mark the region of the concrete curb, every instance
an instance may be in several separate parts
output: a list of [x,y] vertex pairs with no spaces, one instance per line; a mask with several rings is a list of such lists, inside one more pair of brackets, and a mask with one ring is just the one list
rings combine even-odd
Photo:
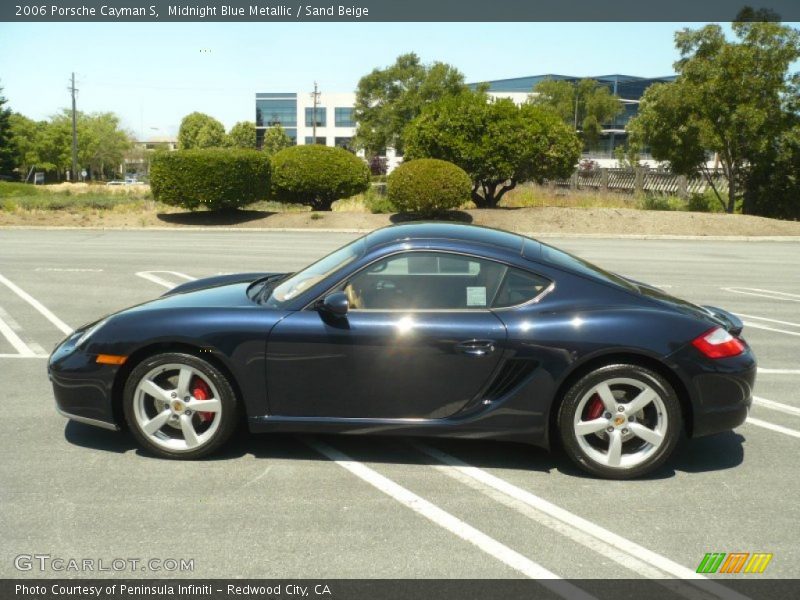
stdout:
[[[222,226],[210,227],[158,227],[122,227],[74,226],[38,226],[12,225],[10,226],[0,226],[0,230],[78,231],[82,230],[93,231],[129,231],[140,232],[144,231],[197,232],[245,232],[314,233],[365,234],[376,229],[342,228],[286,228],[226,227]],[[733,235],[705,236],[666,234],[624,234],[602,233],[544,232],[516,232],[534,238],[614,239],[629,240],[676,240],[699,241],[796,242],[800,243],[800,236],[749,236]]]

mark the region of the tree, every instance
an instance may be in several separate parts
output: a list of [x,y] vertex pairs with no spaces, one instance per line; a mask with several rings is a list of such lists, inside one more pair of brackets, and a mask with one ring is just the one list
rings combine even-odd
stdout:
[[[59,114],[51,116],[49,120],[43,123],[36,138],[35,149],[35,166],[48,171],[55,170],[60,180],[65,170],[71,168],[71,146],[72,142],[71,127],[71,119],[67,110]],[[81,139],[79,127],[79,145]]]
[[256,147],[256,127],[254,123],[249,121],[242,121],[235,124],[227,134],[226,145],[230,147],[244,148],[248,148],[252,149]]
[[800,220],[800,122],[773,140],[767,155],[761,160],[754,164],[747,177],[744,194],[744,201],[754,214],[775,218]]
[[[120,128],[120,118],[112,113],[88,113],[77,112],[78,158],[79,169],[86,169],[91,179],[102,179],[110,175],[114,175],[124,158],[125,153],[131,146],[130,134]],[[55,169],[59,175],[65,170],[71,168],[71,153],[72,129],[71,112],[66,109],[51,117],[36,139],[36,166],[48,169]]]
[[151,188],[155,199],[170,205],[179,206],[193,210],[203,207],[213,210],[232,210],[266,198],[269,192],[271,169],[269,157],[254,149],[231,149],[214,148],[210,149],[180,150],[173,152],[157,152],[153,154],[150,169]]
[[32,167],[36,166],[45,167],[39,153],[40,136],[47,122],[36,122],[18,113],[12,113],[9,119],[11,131],[11,144],[14,154],[13,159],[15,167],[19,169],[21,178],[25,178]]
[[437,62],[425,66],[415,53],[400,55],[392,66],[381,69],[377,68],[360,79],[357,89],[353,115],[358,125],[355,140],[357,146],[366,150],[368,155],[381,153],[389,145],[402,153],[404,148],[403,131],[407,124],[419,114],[424,106],[443,97],[459,93],[466,88],[463,74],[448,64]]
[[82,163],[87,167],[92,179],[103,179],[117,172],[118,166],[122,163],[125,154],[132,146],[131,136],[120,128],[120,119],[112,112],[81,115],[83,134],[83,139],[79,138],[79,157],[82,156]]
[[[37,122],[19,114],[11,114],[9,120],[11,135],[12,162],[24,178],[32,167],[48,171],[55,171],[60,179],[64,171],[71,168],[72,123],[71,111],[65,109],[46,120]],[[132,146],[131,135],[120,127],[120,118],[111,112],[89,114],[78,112],[76,116],[78,135],[78,164],[86,169],[93,180],[115,175],[119,166]]]
[[472,180],[472,198],[478,207],[492,208],[497,206],[503,195],[519,183],[531,180],[540,182],[545,179],[566,177],[571,174],[580,155],[581,143],[573,129],[565,124],[552,110],[530,104],[518,106],[509,98],[491,99],[485,92],[466,90],[456,96],[449,96],[427,106],[405,131],[407,150],[406,158],[437,158],[451,162],[465,170]]
[[370,185],[370,173],[366,164],[361,158],[342,148],[315,145],[290,146],[276,154],[272,159],[272,192],[278,201],[309,205],[315,210],[331,210],[332,203],[338,199],[350,197],[367,190]]
[[178,135],[178,143],[180,149],[194,149],[220,147],[225,146],[225,132],[224,127],[221,122],[206,114],[198,112],[194,112],[184,117],[181,122]]
[[552,108],[562,119],[567,124],[579,131],[587,148],[595,147],[602,132],[603,126],[622,112],[623,108],[618,96],[612,94],[609,88],[592,79],[583,79],[576,82],[548,79],[536,85],[529,99],[531,103]]
[[470,178],[464,170],[453,164],[442,160],[425,158],[402,162],[387,178],[387,194],[389,202],[400,211],[413,213],[423,216],[436,216],[461,205],[469,200],[472,186]]
[[798,77],[789,75],[789,66],[800,57],[800,32],[769,19],[775,15],[749,12],[740,13],[739,20],[731,24],[737,41],[728,41],[719,25],[708,25],[696,30],[685,29],[676,33],[675,41],[681,57],[675,64],[678,77],[674,83],[650,86],[642,99],[638,116],[629,123],[630,138],[635,143],[649,145],[655,159],[669,161],[674,172],[687,175],[703,172],[711,182],[707,166],[707,151],[715,154],[729,183],[727,199],[715,189],[718,199],[727,212],[732,213],[749,171],[771,156],[774,142],[787,127],[787,106],[798,93]]
[[3,87],[0,87],[0,175],[11,175],[15,167],[15,151],[12,140],[11,119],[11,109],[4,107],[8,100],[2,94]]
[[279,152],[284,149],[296,145],[281,126],[282,125],[278,124],[268,128],[265,132],[262,144],[262,150],[271,156]]

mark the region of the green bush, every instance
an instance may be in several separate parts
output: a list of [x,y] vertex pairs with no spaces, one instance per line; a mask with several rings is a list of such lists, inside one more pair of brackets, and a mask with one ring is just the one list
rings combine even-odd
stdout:
[[150,180],[153,196],[160,202],[193,210],[203,206],[213,210],[238,208],[265,198],[269,191],[271,168],[268,156],[255,149],[206,149],[184,150],[157,153],[153,155],[150,172]]
[[374,184],[364,195],[364,202],[368,210],[373,214],[386,214],[393,213],[397,210],[388,197],[385,191],[385,185],[382,190]]
[[457,207],[469,200],[472,187],[470,178],[465,171],[454,164],[443,160],[423,158],[402,163],[389,175],[387,185],[388,199],[398,211],[415,213],[425,216],[432,216]]
[[42,186],[37,186],[30,184],[18,182],[8,182],[0,181],[0,198],[27,196],[31,196],[43,193]]
[[649,195],[641,198],[640,203],[640,207],[644,210],[667,211],[677,211],[686,210],[686,201],[676,196]]
[[702,194],[697,193],[690,196],[687,203],[687,210],[694,212],[723,212],[724,210],[713,190],[708,189]]
[[19,207],[18,203],[13,200],[9,198],[2,198],[0,201],[0,210],[8,212],[15,212]]
[[331,205],[338,199],[347,198],[366,191],[370,185],[370,172],[366,163],[354,154],[341,148],[318,145],[302,145],[284,149],[273,156],[272,192],[275,199],[282,202],[310,205],[315,210],[331,210]]

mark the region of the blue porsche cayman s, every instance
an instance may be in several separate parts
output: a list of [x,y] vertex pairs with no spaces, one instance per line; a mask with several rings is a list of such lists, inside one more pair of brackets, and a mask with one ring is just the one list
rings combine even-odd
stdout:
[[611,478],[632,478],[655,470],[669,458],[682,432],[693,438],[732,429],[746,420],[756,373],[755,356],[741,336],[742,321],[720,308],[693,305],[651,286],[614,274],[551,246],[517,234],[461,224],[423,223],[394,226],[371,232],[296,273],[250,273],[212,277],[182,284],[159,298],[115,313],[81,328],[57,345],[47,364],[59,412],[71,419],[111,429],[128,428],[142,447],[159,456],[190,460],[210,454],[230,439],[242,418],[253,432],[275,431],[430,436],[511,440],[545,447],[560,446],[575,463],[594,475]]

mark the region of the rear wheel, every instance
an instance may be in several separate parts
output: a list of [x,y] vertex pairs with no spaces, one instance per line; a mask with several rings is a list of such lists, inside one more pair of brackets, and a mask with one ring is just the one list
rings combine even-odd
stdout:
[[563,447],[570,458],[582,469],[605,478],[624,479],[640,476],[657,469],[671,454],[679,438],[681,426],[681,405],[672,386],[660,375],[655,372],[637,365],[617,364],[602,367],[588,374],[575,383],[567,392],[559,410],[558,425]]
[[216,367],[192,355],[180,353],[166,353],[147,358],[133,369],[128,378],[123,392],[123,406],[126,419],[132,432],[143,447],[160,456],[179,459],[192,459],[204,456],[219,448],[231,435],[238,422],[236,397],[227,379]]

